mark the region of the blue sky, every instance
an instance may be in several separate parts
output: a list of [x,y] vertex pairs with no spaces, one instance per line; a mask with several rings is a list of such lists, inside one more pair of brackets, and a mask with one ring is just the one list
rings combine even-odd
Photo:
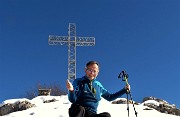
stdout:
[[48,36],[51,35],[68,36],[68,23],[76,23],[76,32],[77,36],[94,36],[96,39],[96,45],[91,47],[86,46],[82,47],[77,47],[77,73],[76,77],[80,77],[84,75],[84,65],[90,60],[95,60],[99,62],[101,66],[99,75],[97,79],[111,92],[116,92],[126,84],[117,78],[120,72],[125,69],[129,76],[129,82],[131,85],[133,100],[141,102],[144,97],[151,96],[164,99],[170,103],[175,104],[180,108],[180,78],[180,4],[180,0],[174,0],[102,0],[42,0],[44,1],[36,0],[27,1],[21,0],[1,0],[0,3],[0,84],[0,102],[12,98],[17,98],[22,95],[28,90],[33,87],[39,82],[48,84],[53,82],[60,83],[65,89],[65,82],[67,78],[67,58],[68,58],[66,46],[52,46],[48,45]]

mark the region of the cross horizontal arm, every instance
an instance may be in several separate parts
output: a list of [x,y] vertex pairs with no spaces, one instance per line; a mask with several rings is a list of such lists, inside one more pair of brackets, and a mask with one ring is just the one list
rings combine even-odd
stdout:
[[77,37],[76,42],[76,46],[94,46],[95,44],[95,37]]
[[68,45],[68,36],[59,36],[49,35],[49,40],[48,41],[49,45]]
[[68,45],[69,42],[71,42],[76,43],[73,45],[78,46],[94,46],[95,44],[95,37],[76,37],[77,39],[76,40],[72,40],[70,41],[69,36],[58,36],[50,35],[49,38],[49,42],[48,40],[50,46],[51,45]]

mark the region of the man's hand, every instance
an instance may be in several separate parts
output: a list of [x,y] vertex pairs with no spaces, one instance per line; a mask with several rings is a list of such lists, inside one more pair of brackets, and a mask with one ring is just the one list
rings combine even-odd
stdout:
[[130,85],[128,83],[125,87],[126,90],[129,91],[130,91]]
[[72,84],[67,78],[66,85],[67,89],[70,91],[74,91],[74,89]]

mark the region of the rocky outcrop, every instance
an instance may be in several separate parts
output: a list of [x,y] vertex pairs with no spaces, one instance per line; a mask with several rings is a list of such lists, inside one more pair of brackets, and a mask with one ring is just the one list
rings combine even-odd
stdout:
[[[112,100],[112,104],[127,104],[127,99],[121,98],[120,99],[113,101]],[[131,100],[128,100],[129,105],[130,104],[134,104],[133,103],[137,105],[140,104],[136,102]]]
[[[145,110],[150,110],[154,109],[162,113],[170,114],[180,116],[180,109],[177,108],[176,105],[172,104],[170,104],[166,101],[161,99],[150,96],[151,97],[145,97],[142,102],[143,105],[149,107],[144,109]],[[123,98],[120,98],[120,99],[113,101],[112,104],[127,104],[127,100]],[[140,103],[132,101],[133,100],[128,100],[129,105],[130,104],[135,103],[133,104],[139,105]]]
[[0,107],[0,116],[2,116],[8,114],[12,112],[14,112],[14,108],[13,104],[6,104]]
[[54,98],[50,100],[46,100],[42,102],[44,103],[49,103],[59,101]]
[[111,102],[113,103],[111,104],[126,104],[127,102],[127,100],[125,99],[119,99]]
[[[25,100],[26,101],[18,101],[12,104],[10,103],[5,104],[0,107],[0,116],[2,116],[13,112],[25,110],[33,107],[36,107],[36,105],[31,103],[30,102]],[[49,100],[44,100],[43,103],[49,103],[57,101],[59,101],[54,98]],[[33,114],[32,112],[31,114]]]
[[[150,97],[145,97],[143,100],[144,107],[145,106],[147,106],[156,110],[163,113],[176,115],[179,116],[180,116],[180,110],[177,108],[176,107],[174,104],[169,104],[167,101],[153,97],[152,96]],[[156,101],[158,103],[151,103],[152,101]]]
[[35,104],[31,104],[30,102],[26,101],[21,101],[23,102],[18,101],[18,102],[12,104],[8,103],[9,104],[4,104],[4,105],[0,107],[0,116],[2,116],[13,112],[25,110],[32,107],[35,107]]

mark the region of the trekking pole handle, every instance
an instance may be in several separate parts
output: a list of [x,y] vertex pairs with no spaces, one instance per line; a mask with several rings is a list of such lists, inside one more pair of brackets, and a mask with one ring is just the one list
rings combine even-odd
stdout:
[[122,71],[118,76],[119,80],[121,77],[123,82],[124,80],[126,83],[126,85],[129,85],[127,78],[128,80],[128,73],[127,75],[126,71]]

